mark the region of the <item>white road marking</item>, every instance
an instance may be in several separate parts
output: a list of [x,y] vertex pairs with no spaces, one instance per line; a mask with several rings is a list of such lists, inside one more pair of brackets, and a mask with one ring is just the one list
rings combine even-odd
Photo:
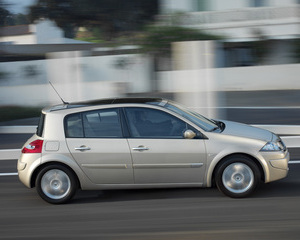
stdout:
[[300,164],[300,160],[291,160],[290,159],[289,164]]
[[0,173],[0,177],[3,176],[16,176],[19,174],[17,173]]

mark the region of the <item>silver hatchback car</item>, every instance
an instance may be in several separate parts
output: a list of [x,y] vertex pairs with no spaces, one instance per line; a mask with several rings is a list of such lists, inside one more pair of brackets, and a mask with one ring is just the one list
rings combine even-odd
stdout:
[[228,121],[210,120],[193,111],[168,100],[157,98],[117,98],[96,101],[65,104],[43,109],[37,131],[24,145],[18,164],[19,179],[29,188],[36,187],[38,194],[47,202],[57,204],[66,202],[73,197],[77,189],[88,190],[177,187],[210,187],[216,185],[221,192],[228,196],[236,198],[249,196],[257,187],[261,181],[270,182],[286,177],[288,172],[289,152],[280,138],[269,131],[238,123]]

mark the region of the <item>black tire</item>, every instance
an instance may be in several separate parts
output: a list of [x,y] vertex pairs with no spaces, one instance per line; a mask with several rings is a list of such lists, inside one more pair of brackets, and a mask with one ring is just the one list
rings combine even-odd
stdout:
[[253,193],[257,188],[260,182],[261,176],[260,172],[258,167],[252,159],[246,156],[240,155],[236,155],[226,159],[217,167],[215,176],[216,184],[219,190],[224,194],[230,197],[235,198],[240,198],[247,197]]
[[53,204],[60,204],[65,203],[71,199],[75,194],[78,187],[77,180],[72,171],[70,171],[67,167],[60,165],[49,165],[40,170],[37,176],[36,181],[36,188],[37,192],[40,196],[43,199],[47,202]]

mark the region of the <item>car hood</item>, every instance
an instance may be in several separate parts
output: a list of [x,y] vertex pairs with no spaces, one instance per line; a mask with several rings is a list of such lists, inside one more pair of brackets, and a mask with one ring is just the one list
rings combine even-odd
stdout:
[[273,137],[274,134],[271,132],[270,131],[255,127],[248,125],[235,122],[227,121],[222,121],[225,125],[225,128],[222,133],[223,134],[241,137],[249,138],[266,141],[266,142],[271,141],[272,141]]

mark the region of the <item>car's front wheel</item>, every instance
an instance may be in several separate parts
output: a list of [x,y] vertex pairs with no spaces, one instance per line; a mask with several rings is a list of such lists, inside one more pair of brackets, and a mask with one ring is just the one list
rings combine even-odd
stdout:
[[260,182],[260,172],[257,166],[252,160],[246,156],[240,155],[238,156],[233,156],[227,159],[220,164],[217,169],[215,177],[217,186],[220,191],[229,197],[238,198],[246,197],[253,193],[253,192],[258,186]]
[[64,203],[70,200],[74,195],[77,189],[78,184],[74,175],[72,171],[70,171],[67,167],[60,165],[48,165],[41,170],[38,174],[36,180],[36,187],[37,191],[41,198],[50,203],[55,204],[59,204]]

